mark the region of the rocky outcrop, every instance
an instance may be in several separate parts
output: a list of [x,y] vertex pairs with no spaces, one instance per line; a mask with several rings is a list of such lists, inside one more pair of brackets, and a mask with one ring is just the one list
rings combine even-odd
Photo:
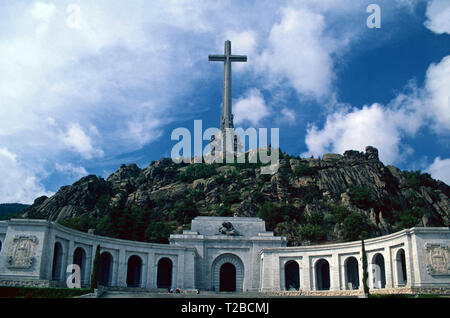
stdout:
[[419,226],[449,226],[450,202],[450,187],[443,182],[431,179],[428,175],[402,171],[393,166],[386,166],[379,160],[377,148],[368,146],[364,152],[349,150],[342,154],[326,154],[321,158],[303,159],[282,154],[278,172],[272,176],[260,174],[260,167],[248,165],[241,169],[235,166],[218,165],[212,173],[182,178],[192,166],[188,164],[174,164],[171,159],[165,158],[152,163],[146,169],[140,169],[136,164],[123,165],[105,180],[92,175],[83,178],[71,185],[62,187],[54,196],[37,198],[33,205],[23,211],[23,217],[61,221],[84,215],[97,218],[107,215],[113,211],[122,210],[132,206],[152,210],[173,221],[184,219],[175,217],[173,213],[182,213],[176,207],[183,203],[183,209],[190,209],[200,215],[257,216],[263,205],[268,202],[292,208],[295,213],[288,214],[290,220],[282,219],[278,228],[290,233],[277,233],[295,237],[298,222],[305,222],[313,211],[319,211],[328,222],[337,222],[328,226],[326,236],[330,240],[341,240],[345,224],[333,215],[335,206],[341,206],[355,215],[363,216],[372,236],[391,233],[402,219]]

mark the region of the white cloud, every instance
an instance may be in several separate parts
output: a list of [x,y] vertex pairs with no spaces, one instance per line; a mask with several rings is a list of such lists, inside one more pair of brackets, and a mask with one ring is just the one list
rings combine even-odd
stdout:
[[441,159],[440,157],[436,157],[434,161],[425,171],[429,173],[430,173],[433,178],[438,179],[450,185],[450,159]]
[[71,163],[62,164],[56,163],[55,166],[56,171],[69,175],[71,178],[78,179],[84,176],[88,175],[88,173],[84,167],[80,166],[75,166]]
[[398,160],[401,150],[400,145],[401,135],[401,131],[393,117],[391,112],[387,111],[379,104],[374,104],[370,106],[365,106],[361,109],[353,109],[349,111],[341,111],[328,116],[324,127],[321,131],[314,125],[309,127],[305,141],[309,151],[302,156],[320,156],[325,153],[329,152],[342,153],[346,150],[352,149],[362,151],[369,145],[374,146],[379,150],[380,159],[386,163],[392,163]]
[[426,88],[428,95],[428,100],[422,105],[427,116],[431,118],[434,130],[438,132],[450,132],[450,55],[443,58],[439,64],[431,64],[428,69],[426,75]]
[[263,52],[257,59],[255,67],[261,72],[268,72],[272,80],[278,81],[287,80],[300,93],[308,96],[317,97],[321,97],[329,93],[334,75],[332,71],[333,63],[330,53],[324,44],[328,41],[324,35],[325,23],[323,15],[314,12],[306,8],[295,9],[291,8],[286,8],[282,10],[282,17],[280,23],[275,24],[272,28],[269,35],[267,48]]
[[428,20],[425,22],[425,26],[429,29],[435,33],[440,34],[445,33],[450,34],[450,2],[447,0],[432,0],[427,4],[426,16]]
[[5,148],[0,148],[0,202],[5,203],[13,203],[17,202],[28,203],[32,203],[37,196],[46,195],[51,195],[52,193],[46,191],[43,186],[39,181],[39,177],[21,164],[16,155]]
[[99,149],[95,149],[92,145],[91,138],[86,134],[78,123],[70,124],[66,133],[62,136],[62,140],[64,144],[73,150],[81,154],[82,157],[86,159],[90,159],[93,157],[102,157],[104,154],[103,150]]
[[261,92],[257,89],[253,88],[246,92],[245,96],[237,100],[234,104],[234,120],[236,124],[241,124],[247,121],[254,126],[257,126],[261,120],[270,115],[270,111],[266,104],[263,96]]
[[315,125],[309,126],[305,140],[308,150],[302,155],[307,156],[313,155],[319,156],[327,152],[333,152],[342,153],[346,150],[353,149],[363,151],[369,145],[379,148],[380,159],[385,163],[390,164],[396,163],[412,154],[413,150],[402,142],[405,137],[414,137],[421,127],[428,126],[438,133],[450,131],[450,92],[448,84],[450,80],[450,56],[446,56],[439,64],[431,64],[428,69],[424,87],[419,89],[412,81],[407,86],[408,92],[398,94],[387,106],[375,103],[370,106],[365,106],[361,109],[355,108],[344,108],[328,115],[322,130]]
[[295,112],[293,110],[286,108],[282,108],[281,112],[282,118],[282,120],[292,123],[295,122],[296,118]]

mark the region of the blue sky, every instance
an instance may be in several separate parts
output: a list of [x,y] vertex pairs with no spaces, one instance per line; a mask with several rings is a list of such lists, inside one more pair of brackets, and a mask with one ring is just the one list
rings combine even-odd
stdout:
[[[279,127],[281,149],[293,155],[318,156],[331,152],[342,153],[347,149],[363,150],[368,144],[377,147],[382,161],[403,169],[425,171],[450,184],[450,2],[446,0],[326,1],[113,1],[109,0],[63,1],[0,1],[0,202],[31,202],[40,195],[48,195],[90,173],[106,177],[124,163],[136,163],[143,169],[153,160],[169,156],[175,142],[170,139],[171,131],[179,126],[193,130],[194,119],[202,119],[204,128],[219,126],[223,70],[222,64],[208,62],[207,55],[223,53],[224,40],[231,39],[233,54],[247,54],[249,62],[233,64],[233,109],[236,127]],[[366,21],[370,14],[365,10],[373,2],[381,8],[381,28],[367,28]]]

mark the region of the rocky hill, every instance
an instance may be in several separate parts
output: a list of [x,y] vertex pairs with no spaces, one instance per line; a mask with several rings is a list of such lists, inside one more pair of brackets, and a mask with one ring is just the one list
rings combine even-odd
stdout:
[[258,216],[264,219],[269,230],[274,230],[276,234],[288,236],[288,245],[300,245],[329,241],[346,241],[382,235],[414,226],[449,226],[450,200],[450,186],[418,171],[402,171],[393,166],[386,166],[379,160],[377,148],[367,147],[365,153],[349,150],[342,155],[326,154],[321,159],[292,157],[282,152],[279,171],[273,175],[260,174],[261,164],[175,164],[168,158],[158,160],[142,170],[135,164],[123,165],[105,180],[94,175],[86,176],[70,186],[63,186],[54,196],[37,198],[33,205],[23,210],[22,217],[49,219],[83,231],[94,231],[98,234],[136,240],[156,242],[166,242],[170,233],[179,232],[188,227],[192,218],[198,215],[223,216]]

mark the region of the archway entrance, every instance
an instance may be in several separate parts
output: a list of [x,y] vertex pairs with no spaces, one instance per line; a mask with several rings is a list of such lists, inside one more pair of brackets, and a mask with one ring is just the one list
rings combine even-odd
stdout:
[[240,258],[233,254],[227,253],[219,256],[213,261],[211,269],[212,277],[211,286],[211,290],[216,291],[243,291],[244,287],[244,265]]
[[355,289],[359,289],[359,273],[358,262],[356,258],[354,257],[349,257],[346,261],[345,265],[346,271],[346,288],[347,288],[351,290]]
[[295,261],[290,261],[286,263],[285,268],[285,288],[286,290],[290,290],[294,289],[295,290],[299,290],[300,286],[299,275],[299,266],[297,262]]
[[172,261],[168,258],[163,258],[158,261],[157,275],[157,287],[160,288],[170,288],[172,284],[172,267],[173,269]]
[[99,279],[98,281],[99,285],[105,286],[109,286],[111,285],[112,277],[112,265],[113,259],[112,255],[108,252],[103,252],[100,257],[99,270]]
[[220,287],[219,291],[223,291],[232,292],[236,291],[236,269],[234,265],[230,263],[226,263],[221,266],[220,271]]
[[382,254],[378,253],[374,256],[372,263],[372,288],[385,288],[386,285],[385,268],[384,258]]
[[141,275],[142,261],[140,257],[135,255],[134,255],[129,258],[128,262],[127,275],[127,286],[130,287],[140,287],[141,279]]
[[397,273],[397,282],[398,286],[405,286],[407,282],[406,262],[406,260],[405,253],[403,249],[400,249],[397,253],[396,257]]
[[52,280],[54,280],[58,281],[62,279],[61,275],[62,273],[62,259],[63,257],[62,252],[62,247],[60,243],[56,241],[54,248],[53,264],[52,271]]
[[79,247],[75,250],[73,258],[73,264],[78,265],[80,269],[80,278],[82,286],[84,283],[85,285],[85,275],[86,257],[86,253],[83,248]]
[[329,263],[325,259],[321,259],[316,263],[315,267],[316,277],[316,282],[317,290],[329,290],[330,288],[330,274]]

